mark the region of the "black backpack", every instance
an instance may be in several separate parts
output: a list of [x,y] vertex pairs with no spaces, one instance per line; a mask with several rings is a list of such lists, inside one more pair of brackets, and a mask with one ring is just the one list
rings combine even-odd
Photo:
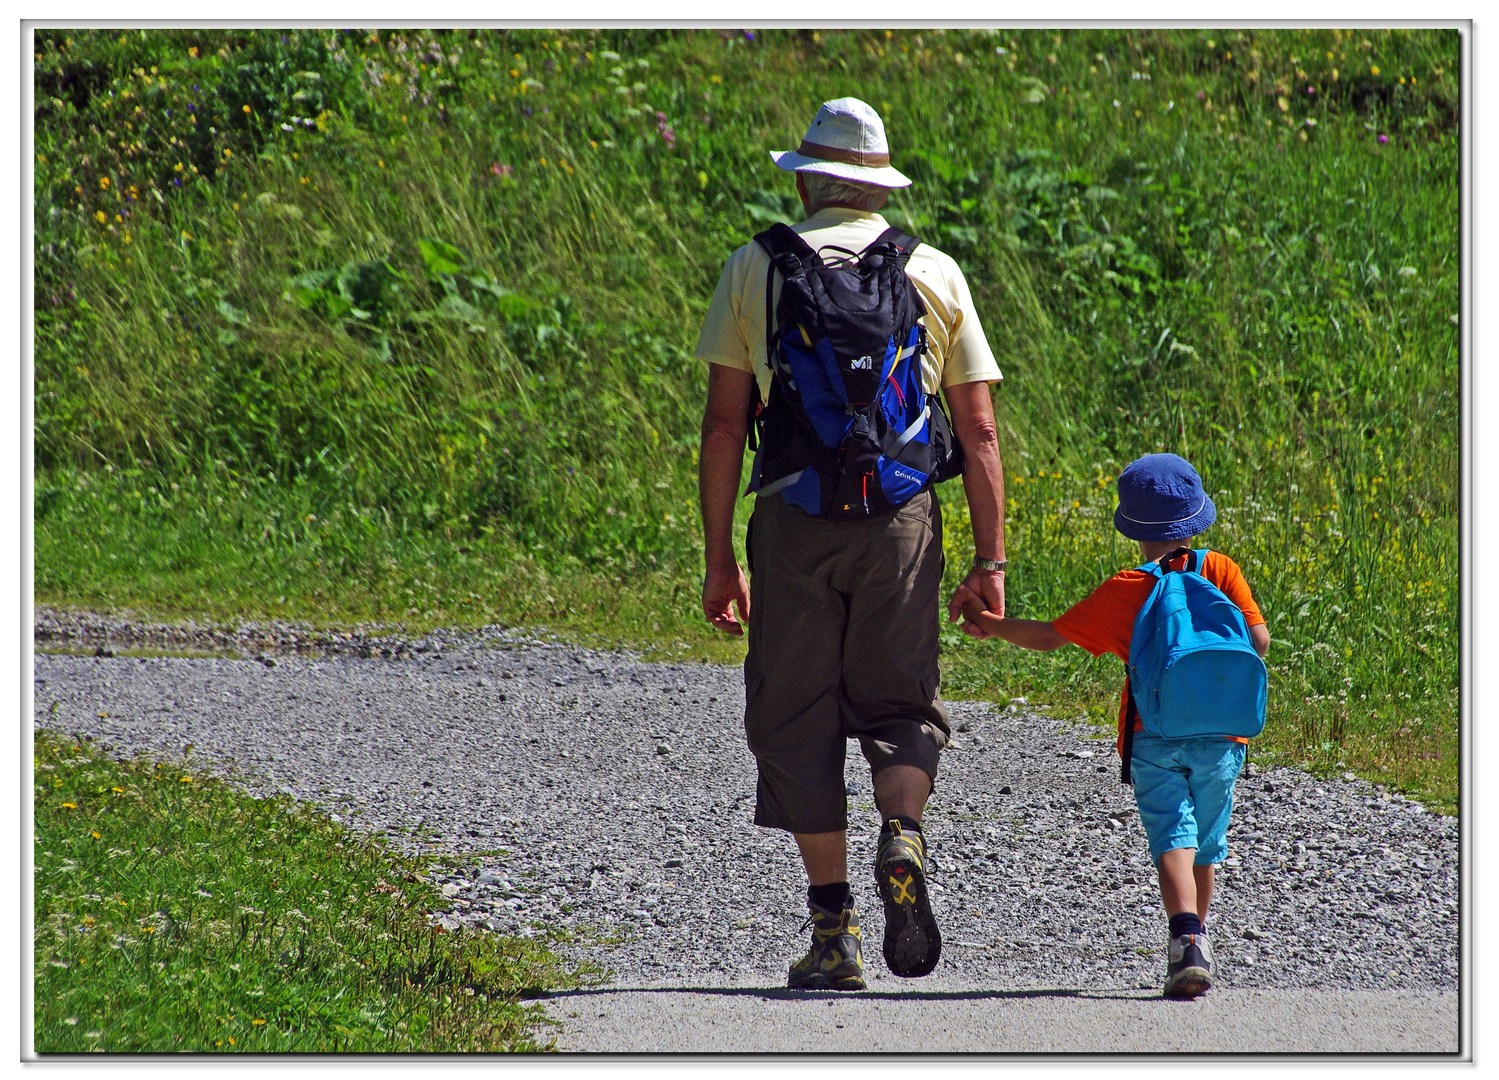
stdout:
[[[924,393],[920,361],[927,348],[925,329],[918,321],[927,309],[905,272],[906,262],[920,241],[893,227],[859,254],[835,248],[844,255],[828,263],[786,224],[778,224],[754,237],[772,259],[766,282],[767,353],[773,376],[768,401],[754,401],[750,443],[756,451],[749,489],[763,496],[778,493],[789,503],[826,520],[861,519],[898,507],[932,484],[962,473],[963,459],[938,395]],[[772,319],[772,288],[777,270],[784,281]]]

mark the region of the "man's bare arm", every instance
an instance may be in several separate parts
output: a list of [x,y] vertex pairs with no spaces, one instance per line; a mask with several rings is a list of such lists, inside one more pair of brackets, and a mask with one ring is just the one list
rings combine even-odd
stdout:
[[[968,502],[976,555],[982,559],[1005,560],[1004,515],[1004,479],[988,382],[980,381],[949,387],[945,392],[954,430],[965,455],[964,489]],[[1004,612],[1004,573],[973,570],[969,572],[961,586],[980,597],[989,611],[1002,617]],[[961,616],[961,599],[956,591],[948,604],[949,621],[956,622]]]
[[[709,364],[708,396],[701,431],[699,489],[704,535],[706,568],[702,598],[704,614],[713,625],[736,636],[743,632],[741,621],[747,623],[749,616],[748,584],[734,554],[732,528],[748,428],[748,409],[754,389],[753,374],[719,364]],[[730,607],[737,603],[740,618],[736,619]]]

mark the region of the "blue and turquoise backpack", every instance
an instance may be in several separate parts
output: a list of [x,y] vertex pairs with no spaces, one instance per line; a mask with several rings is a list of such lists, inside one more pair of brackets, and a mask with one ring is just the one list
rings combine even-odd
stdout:
[[[1252,643],[1241,609],[1200,572],[1209,551],[1180,549],[1137,568],[1159,579],[1136,617],[1131,644],[1128,673],[1132,715],[1126,718],[1122,779],[1128,784],[1134,713],[1138,715],[1144,731],[1162,738],[1179,739],[1203,736],[1254,737],[1263,730],[1267,695],[1267,669]],[[1189,555],[1184,570],[1171,570],[1169,562],[1185,552]]]
[[[888,229],[861,253],[831,249],[839,256],[828,262],[787,225],[778,224],[754,237],[771,258],[766,281],[766,349],[773,375],[767,401],[753,403],[749,445],[756,450],[749,488],[763,498],[778,493],[787,503],[830,521],[865,519],[898,508],[932,484],[962,473],[962,455],[938,395],[924,392],[921,361],[927,346],[923,300],[905,273],[908,258],[921,241],[897,229]],[[772,311],[773,282],[778,271],[783,281],[780,296]]]

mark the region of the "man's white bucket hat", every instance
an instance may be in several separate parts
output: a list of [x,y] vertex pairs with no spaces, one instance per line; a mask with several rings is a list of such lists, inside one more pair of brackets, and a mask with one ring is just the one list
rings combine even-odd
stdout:
[[825,102],[818,111],[799,148],[794,151],[772,151],[771,156],[778,167],[787,171],[820,173],[886,188],[909,187],[911,180],[891,166],[884,125],[874,109],[859,99],[846,97]]

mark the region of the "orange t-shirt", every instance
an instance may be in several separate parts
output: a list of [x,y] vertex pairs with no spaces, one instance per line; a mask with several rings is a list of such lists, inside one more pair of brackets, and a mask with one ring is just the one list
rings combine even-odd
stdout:
[[[1094,656],[1112,652],[1127,664],[1135,620],[1155,585],[1156,577],[1149,573],[1132,568],[1117,573],[1052,622],[1053,629]],[[1201,573],[1240,608],[1249,627],[1266,622],[1253,598],[1240,568],[1228,557],[1216,551],[1209,551]],[[1116,747],[1121,756],[1128,705],[1127,691],[1122,690]],[[1186,566],[1186,555],[1169,563],[1174,570]],[[1142,725],[1137,718],[1134,730],[1140,730]]]

